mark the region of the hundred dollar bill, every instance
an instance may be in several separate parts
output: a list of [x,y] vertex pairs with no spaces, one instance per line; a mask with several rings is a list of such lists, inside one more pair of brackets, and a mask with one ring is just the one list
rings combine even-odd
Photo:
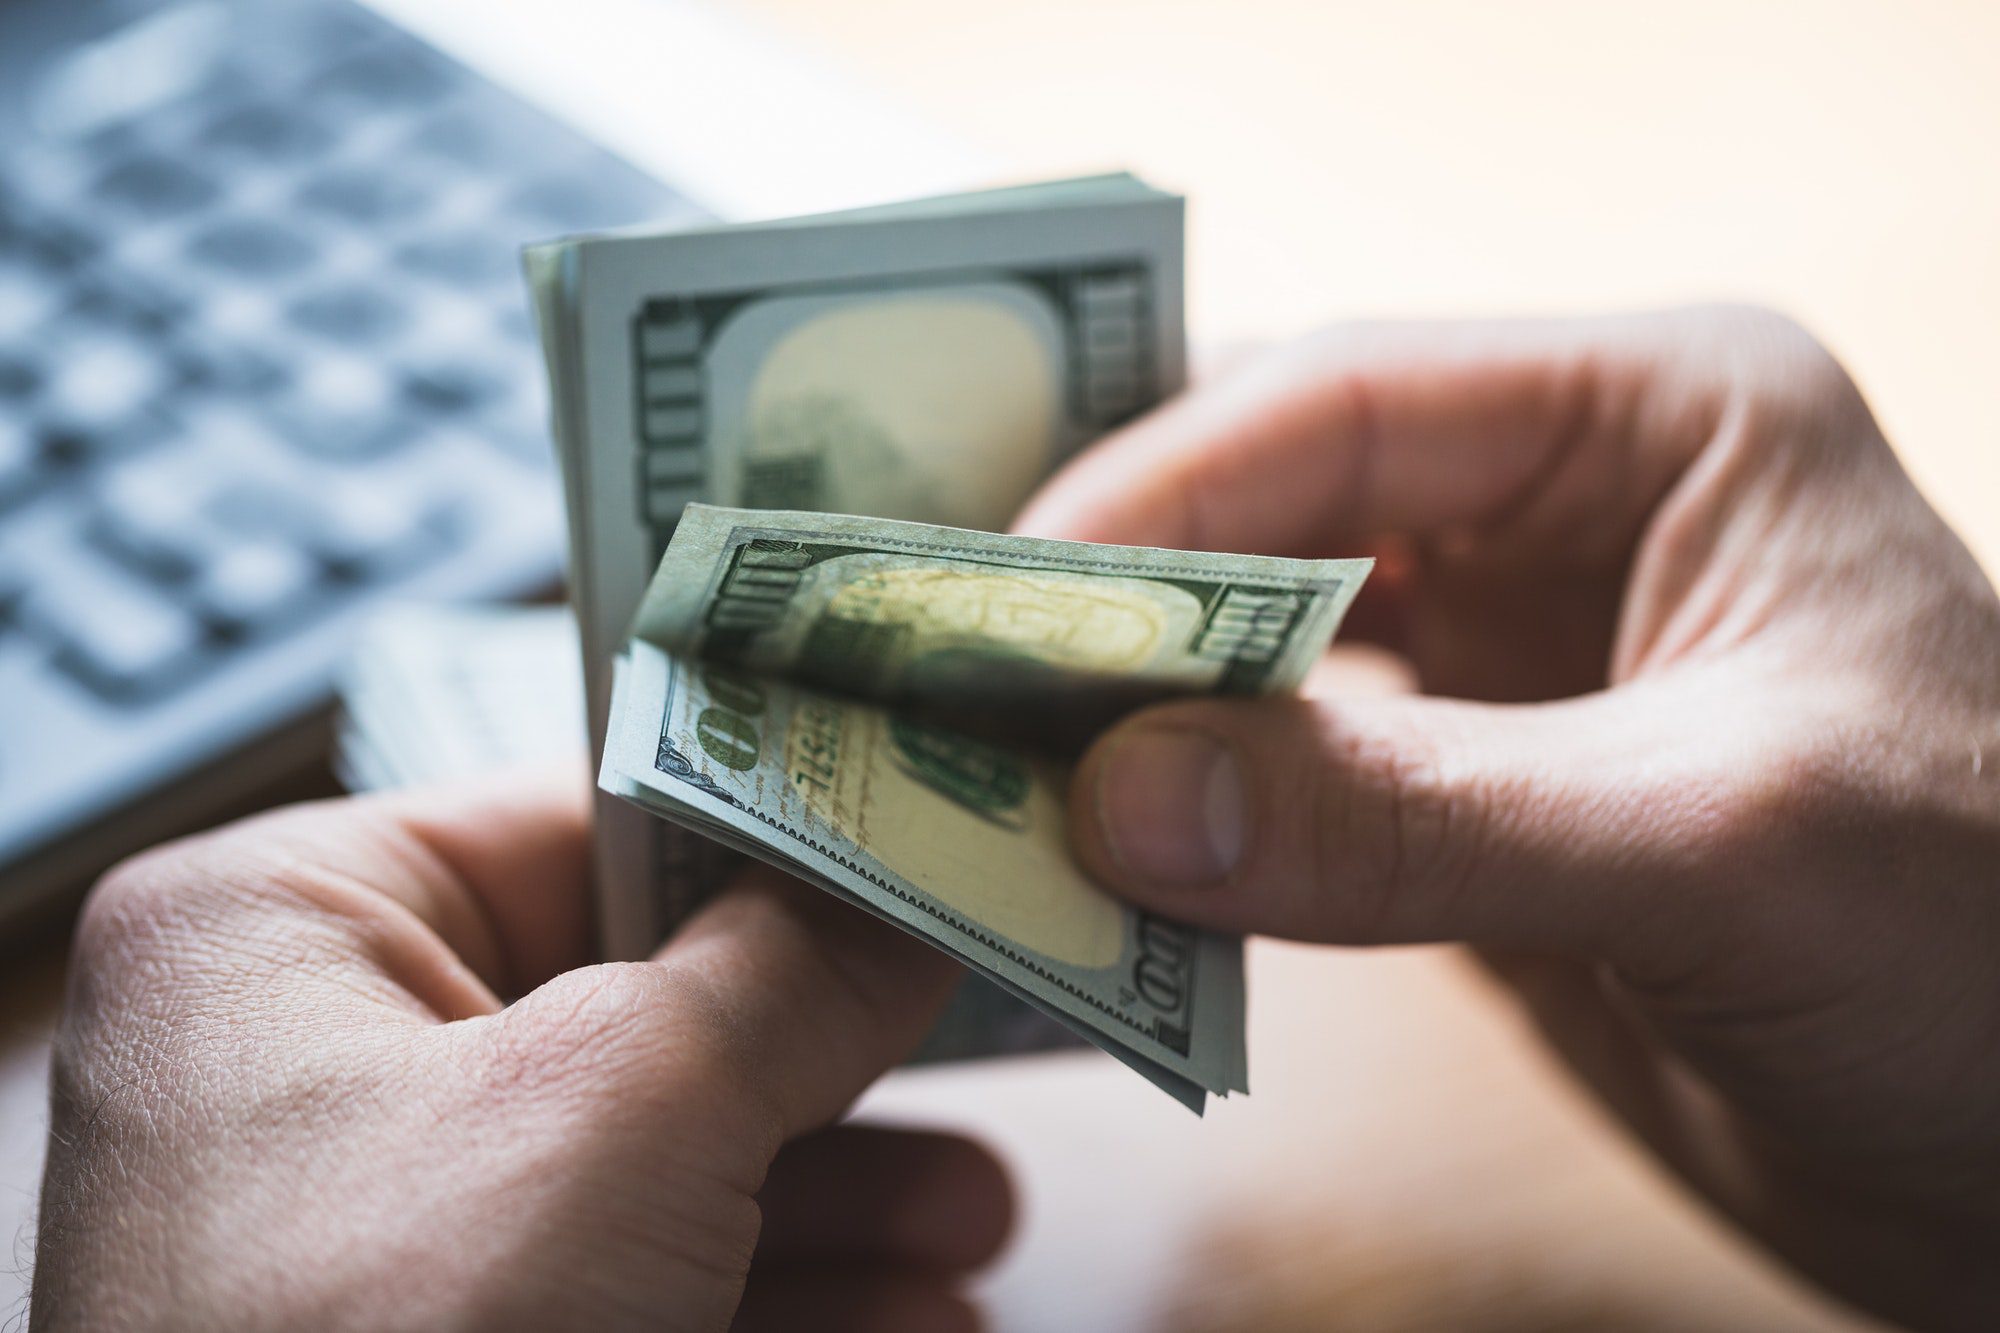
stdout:
[[753,511],[689,505],[643,602],[619,667],[599,785],[609,793],[780,866],[925,937],[1130,1065],[1198,1111],[1207,1092],[1246,1091],[1241,944],[1136,910],[1100,891],[1070,859],[1064,825],[1071,753],[1057,737],[1045,748],[956,724],[1000,695],[1014,717],[1082,710],[1094,719],[1142,700],[1177,694],[1262,695],[1294,689],[1324,650],[1371,562],[1305,561],[1068,543],[840,515]]
[[[1131,177],[1108,175],[758,224],[575,238],[530,248],[524,259],[547,360],[571,535],[570,580],[582,641],[593,745],[604,744],[613,659],[686,503],[846,511],[978,528],[1003,528],[1036,485],[1084,444],[1179,388],[1182,380],[1182,202]],[[707,842],[671,834],[613,802],[597,812],[598,923],[607,956],[642,957],[704,898],[723,870]]]

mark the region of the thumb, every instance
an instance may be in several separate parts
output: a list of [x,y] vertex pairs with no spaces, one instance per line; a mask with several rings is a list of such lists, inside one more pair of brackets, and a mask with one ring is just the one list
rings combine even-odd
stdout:
[[1714,807],[1701,756],[1671,734],[1664,721],[1678,715],[1644,684],[1552,704],[1501,706],[1432,698],[1216,700],[1166,704],[1129,717],[1094,744],[1076,771],[1071,793],[1070,835],[1079,861],[1108,888],[1163,915],[1225,931],[1354,944],[1460,939],[1617,957],[1636,939],[1665,943],[1668,937],[1634,919],[1657,903],[1679,908],[1661,886],[1688,881],[1686,861],[1708,842],[1690,834]]
[[706,1023],[725,1049],[724,1068],[712,1075],[739,1103],[775,1109],[785,1140],[831,1121],[876,1078],[911,1054],[937,1019],[964,976],[964,969],[940,948],[822,890],[790,879],[766,866],[752,865],[727,892],[688,922],[660,951],[655,961],[687,979],[697,979]]

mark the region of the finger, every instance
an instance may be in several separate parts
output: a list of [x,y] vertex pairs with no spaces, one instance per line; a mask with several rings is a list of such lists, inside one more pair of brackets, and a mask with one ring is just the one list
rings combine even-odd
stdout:
[[962,969],[938,948],[834,898],[761,865],[748,868],[735,886],[683,927],[657,958],[678,981],[700,987],[704,1028],[721,1066],[711,1072],[727,1102],[768,1112],[777,1136],[769,1147],[833,1120],[866,1085],[915,1049],[962,978]]
[[731,1333],[794,1333],[805,1328],[821,1333],[976,1333],[985,1325],[968,1301],[937,1276],[885,1268],[854,1272],[780,1267],[767,1275],[753,1270]]
[[1006,1170],[988,1150],[958,1135],[843,1124],[810,1135],[787,1146],[777,1157],[758,1199],[765,1218],[756,1258],[759,1263],[861,1257],[916,1267],[968,1269],[989,1261],[999,1251],[1012,1224],[1014,1203]]
[[[592,957],[590,882],[590,777],[583,765],[554,764],[523,767],[480,782],[418,789],[381,798],[386,814],[443,863],[468,908],[487,926],[494,947],[483,973],[503,994],[519,994],[562,971],[581,965]],[[452,926],[447,940],[468,943],[476,932],[468,926]],[[443,916],[414,902],[411,906],[428,920]]]
[[1732,322],[1776,323],[1755,312],[1683,311],[1610,319],[1352,325],[1284,347],[1167,405],[1079,456],[1030,501],[1015,530],[1033,535],[1178,548],[1308,555],[1351,550],[1357,541],[1387,533],[1437,539],[1477,533],[1486,543],[1515,538],[1578,562],[1624,553],[1639,525],[1714,430],[1742,366],[1709,350],[1734,340]]
[[293,856],[297,872],[334,875],[407,909],[500,996],[518,993],[587,959],[590,913],[588,895],[589,787],[582,769],[565,766],[527,768],[479,781],[416,788],[279,811],[243,826],[244,837],[267,838]]
[[[1557,705],[1495,706],[1426,698],[1178,702],[1139,713],[1099,739],[1081,762],[1072,786],[1071,836],[1079,861],[1112,890],[1167,916],[1214,928],[1351,944],[1463,939],[1619,958],[1661,967],[1685,955],[1706,936],[1711,906],[1672,893],[1669,886],[1690,881],[1690,858],[1728,854],[1731,810],[1767,818],[1769,797],[1731,788],[1737,774],[1756,774],[1754,728],[1718,713],[1693,685],[1653,681]],[[1717,742],[1717,727],[1753,748],[1740,754]]]

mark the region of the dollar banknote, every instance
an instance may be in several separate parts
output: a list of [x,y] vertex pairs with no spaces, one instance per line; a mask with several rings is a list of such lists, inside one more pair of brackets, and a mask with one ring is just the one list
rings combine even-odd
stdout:
[[[571,538],[570,585],[579,623],[593,745],[605,744],[612,666],[650,577],[689,502],[835,511],[978,528],[1004,528],[1036,485],[1086,443],[1177,389],[1182,380],[1182,202],[1129,176],[1106,176],[925,200],[810,218],[654,233],[574,238],[531,248],[524,259],[549,371]],[[598,916],[605,954],[641,958],[717,886],[727,866],[707,840],[686,837],[611,803],[597,817]]]
[[1324,650],[1370,566],[1368,561],[1304,561],[1070,543],[851,516],[688,506],[646,594],[619,662],[599,783],[608,793],[801,876],[929,940],[1119,1058],[1198,1111],[1207,1092],[1247,1091],[1241,944],[1139,911],[1099,890],[1070,858],[1064,820],[1075,736],[1030,728],[990,729],[994,696],[1017,718],[1080,712],[1096,721],[1145,700],[1193,694],[1262,695],[1294,689]]

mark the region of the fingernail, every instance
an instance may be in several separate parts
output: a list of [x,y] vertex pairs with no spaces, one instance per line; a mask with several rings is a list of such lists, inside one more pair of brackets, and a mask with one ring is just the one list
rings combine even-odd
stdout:
[[1243,785],[1238,763],[1229,748],[1202,732],[1179,729],[1143,729],[1115,739],[1096,779],[1095,802],[1100,830],[1111,857],[1129,880],[1179,888],[1192,888],[1217,883],[1232,874],[1243,851],[1245,812]]

